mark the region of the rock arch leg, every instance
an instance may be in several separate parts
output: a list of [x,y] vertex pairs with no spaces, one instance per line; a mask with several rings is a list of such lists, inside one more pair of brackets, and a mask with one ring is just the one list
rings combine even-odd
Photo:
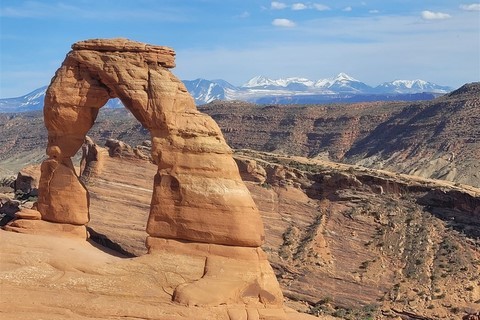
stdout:
[[44,113],[45,122],[48,132],[48,140],[47,151],[48,159],[43,162],[41,168],[41,177],[39,183],[39,197],[37,203],[37,209],[41,214],[42,220],[59,223],[78,225],[85,225],[89,220],[89,201],[88,192],[78,178],[71,159],[83,144],[86,134],[93,124],[100,108],[109,100],[108,90],[80,64],[68,58],[57,72],[46,94]]

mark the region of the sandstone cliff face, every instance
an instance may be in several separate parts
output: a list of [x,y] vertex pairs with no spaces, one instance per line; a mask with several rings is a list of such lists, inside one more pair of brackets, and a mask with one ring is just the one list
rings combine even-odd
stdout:
[[347,319],[362,319],[376,313],[378,318],[401,317],[443,319],[460,319],[466,314],[476,313],[480,300],[479,263],[480,192],[478,188],[463,188],[454,184],[322,161],[248,151],[242,151],[240,156],[253,158],[259,164],[276,167],[285,174],[268,177],[271,186],[248,184],[262,213],[266,225],[267,241],[265,247],[286,297],[295,301],[309,301],[311,314],[334,314]]
[[231,146],[238,149],[245,148],[328,159],[341,162],[358,164],[367,167],[411,174],[429,178],[442,179],[476,186],[480,186],[480,139],[478,109],[480,105],[480,83],[469,84],[446,96],[440,97],[432,101],[413,103],[397,103],[383,102],[342,105],[314,106],[264,106],[230,102],[216,102],[201,107],[202,111],[208,113],[218,122]]
[[380,125],[366,137],[356,143],[346,155],[346,161],[367,164],[372,167],[439,179],[480,186],[480,132],[478,110],[480,106],[480,83],[466,85],[448,95],[439,98],[429,103],[409,105],[400,113],[389,119]]
[[[395,317],[405,312],[414,315],[445,319],[460,319],[465,312],[473,312],[480,293],[477,289],[480,256],[475,247],[478,243],[480,220],[480,190],[472,188],[467,190],[448,184],[358,167],[250,151],[244,151],[234,155],[247,185],[262,215],[266,229],[266,242],[263,247],[271,262],[289,305],[306,313],[343,315],[347,319],[361,319],[373,314]],[[142,174],[154,174],[155,166],[148,162],[127,158],[107,157],[102,171],[88,187],[92,196],[92,228],[126,251],[136,254],[144,254],[143,241],[146,233],[141,229],[146,220],[149,197],[146,186],[141,190]],[[133,208],[124,213],[121,193],[129,184],[129,180],[133,182],[127,201],[139,207],[142,200],[144,211]],[[116,172],[125,167],[132,168],[120,175]],[[120,216],[129,221],[127,226]]]
[[[369,312],[394,316],[402,315],[392,310],[409,312],[413,314],[449,319],[459,319],[464,313],[473,311],[480,294],[475,288],[478,281],[476,277],[480,267],[476,262],[480,257],[475,249],[480,221],[478,213],[480,209],[478,189],[465,190],[452,185],[382,172],[323,162],[313,163],[300,158],[250,152],[234,155],[245,179],[265,222],[267,239],[264,249],[267,253],[290,305],[301,310],[321,314],[344,314],[347,319],[365,318]],[[122,239],[121,233],[128,232],[119,222],[115,242],[134,248],[143,246],[142,238],[137,236],[134,244]],[[95,217],[107,228],[111,223],[102,217],[102,210]],[[97,179],[109,179],[106,173]],[[97,193],[105,194],[106,190],[99,188]],[[265,181],[257,180],[258,176],[264,177]],[[454,285],[450,282],[453,278],[457,279]],[[305,301],[307,306],[296,301]],[[452,316],[452,311],[459,310]]]
[[347,105],[335,105],[277,106],[273,105],[263,106],[244,103],[215,102],[200,107],[201,111],[211,115],[217,121],[224,132],[227,140],[237,150],[242,148],[304,156],[315,156],[323,154],[333,160],[340,160],[356,141],[363,138],[378,125],[393,115],[401,111],[403,104],[399,103],[363,103]]
[[[477,288],[480,256],[477,249],[480,223],[478,212],[480,191],[474,188],[466,189],[449,184],[358,167],[266,153],[243,151],[235,156],[247,185],[262,215],[266,229],[266,242],[263,247],[273,266],[288,305],[296,309],[322,315],[333,314],[349,319],[363,319],[374,313],[380,318],[411,315],[443,319],[460,319],[467,312],[473,313],[480,298]],[[103,155],[101,170],[90,176],[86,186],[90,194],[91,220],[88,225],[95,240],[117,250],[137,256],[147,253],[144,245],[151,193],[151,177],[156,174],[157,166],[147,160],[111,152],[118,144],[105,148],[95,144],[96,154]],[[173,248],[174,256],[156,250],[151,261],[147,255],[137,261],[144,265],[140,268],[135,259],[122,266],[123,281],[127,281],[126,272],[149,274],[146,270],[171,271],[165,267],[165,262],[182,263],[192,269],[182,275],[190,279],[201,266],[193,263],[197,258],[179,244],[172,245],[172,241],[162,241],[162,246]],[[163,309],[173,320],[179,311],[186,315],[189,311],[167,303],[172,297],[159,294]],[[131,304],[137,291],[126,302],[132,315],[135,308],[143,308],[153,315],[156,311],[144,299]],[[111,265],[109,275],[97,276],[97,280],[116,282],[116,264]],[[112,314],[121,314],[126,311],[110,307],[101,312],[100,318]],[[104,290],[101,294],[104,300],[120,298]],[[202,306],[198,312],[213,316],[214,310]],[[175,285],[176,273],[168,273],[165,279]],[[26,294],[9,282],[4,282],[17,294]],[[76,275],[70,274],[63,285],[73,282]],[[228,276],[234,278],[238,273],[231,269]],[[290,319],[301,319],[297,314]],[[245,265],[232,263],[244,269]],[[126,151],[136,148],[125,146]],[[90,163],[97,167],[96,159]]]

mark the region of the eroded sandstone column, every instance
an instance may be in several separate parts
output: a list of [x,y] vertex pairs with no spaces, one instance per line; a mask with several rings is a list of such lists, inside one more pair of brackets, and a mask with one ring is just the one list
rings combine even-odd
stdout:
[[110,97],[109,93],[105,86],[98,81],[98,77],[90,73],[85,66],[67,56],[63,64],[57,71],[46,93],[44,111],[44,120],[48,131],[47,160],[41,165],[41,176],[39,184],[39,195],[37,207],[41,214],[43,220],[76,225],[85,225],[89,220],[88,206],[89,202],[87,190],[79,180],[72,163],[71,159],[82,146],[86,134],[93,124],[100,108],[107,102]]

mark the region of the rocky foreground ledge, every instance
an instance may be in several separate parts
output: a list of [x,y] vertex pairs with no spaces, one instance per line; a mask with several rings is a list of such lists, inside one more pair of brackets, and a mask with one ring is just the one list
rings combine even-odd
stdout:
[[[201,305],[202,297],[207,298],[222,292],[222,284],[210,291],[203,292],[195,306],[171,302],[175,288],[180,284],[202,278],[205,272],[205,258],[184,252],[175,253],[158,251],[154,254],[135,258],[126,258],[114,252],[92,243],[73,238],[59,238],[54,236],[22,234],[0,230],[0,240],[2,244],[0,251],[1,260],[0,264],[1,302],[0,318],[13,320],[46,319],[151,319],[159,320],[194,319],[309,319],[308,315],[303,315],[291,310],[278,310],[256,306],[249,308],[243,304]],[[249,263],[231,265],[229,259],[224,259],[225,271],[232,277],[241,282],[241,275],[249,267]]]

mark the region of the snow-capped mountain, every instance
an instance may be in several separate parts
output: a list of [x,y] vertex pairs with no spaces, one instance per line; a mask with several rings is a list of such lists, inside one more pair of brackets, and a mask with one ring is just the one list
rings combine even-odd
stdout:
[[261,75],[257,76],[256,76],[251,79],[246,83],[242,85],[242,87],[247,88],[264,88],[270,86],[276,86],[275,80],[273,80]]
[[453,89],[446,86],[440,86],[433,83],[422,80],[400,80],[384,83],[374,88],[355,78],[343,72],[334,77],[321,79],[314,81],[305,78],[295,77],[275,79],[268,78],[264,76],[257,76],[249,80],[245,84],[238,88],[239,90],[232,95],[237,99],[263,103],[282,103],[282,101],[296,103],[335,102],[347,101],[351,102],[385,100],[410,100],[432,98],[436,95],[446,93]]
[[317,80],[315,83],[315,87],[320,87],[327,88],[335,84],[336,83],[345,83],[354,82],[358,82],[360,81],[356,79],[342,72],[343,73],[339,73],[336,77]]
[[344,73],[339,73],[335,78],[322,79],[315,82],[315,88],[320,88],[327,89],[334,92],[342,92],[361,93],[365,93],[369,92],[373,89],[364,83]]
[[43,102],[47,86],[44,86],[33,91],[25,95],[20,97],[0,99],[0,112],[24,112],[29,111],[38,110],[43,108]]
[[[258,101],[268,101],[268,97],[275,97],[271,102],[277,101],[280,96],[307,96],[327,95],[331,97],[337,94],[349,94],[370,93],[373,88],[358,80],[344,73],[340,73],[336,77],[321,79],[316,81],[300,77],[294,77],[275,79],[268,78],[264,76],[257,76],[251,79],[237,89],[239,90],[234,95],[237,100],[245,100],[253,102]],[[320,99],[323,103],[326,99]]]
[[313,87],[314,82],[306,78],[294,77],[275,79],[271,79],[264,76],[256,76],[248,81],[239,88],[248,89],[281,89],[300,90],[308,88]]
[[424,92],[443,93],[447,93],[453,89],[447,86],[442,86],[429,82],[422,80],[416,79],[418,80],[395,80],[391,82],[386,82],[376,87],[375,90],[379,93],[411,93]]
[[189,80],[183,81],[189,93],[193,96],[195,101],[197,105],[200,104],[208,103],[215,100],[225,100],[226,98],[225,89],[231,85],[226,82],[219,84],[213,81],[202,79],[198,79],[194,80]]
[[[21,97],[0,99],[0,112],[23,112],[39,110],[43,109],[43,104],[47,90],[48,86],[43,86]],[[123,106],[122,101],[117,98],[108,100],[104,107],[105,108],[122,108]]]
[[[39,110],[43,109],[46,90],[47,90],[48,86],[43,86],[23,96],[11,98],[0,99],[0,112],[25,112],[30,111]],[[117,108],[124,107],[122,103],[119,98],[114,98],[109,100],[104,107],[109,108]]]
[[[258,75],[239,87],[233,85],[222,79],[211,80],[201,79],[183,81],[187,89],[194,99],[197,105],[205,104],[217,100],[240,100],[261,103],[317,103],[340,102],[353,102],[387,100],[419,100],[432,99],[437,95],[449,92],[452,88],[421,80],[398,80],[384,83],[374,88],[344,73],[341,73],[334,77],[315,80],[299,77],[293,77],[273,79]],[[20,112],[43,109],[44,98],[47,87],[45,86],[21,97],[0,99],[0,112]],[[119,99],[111,99],[106,104],[106,108],[117,108],[123,106]]]
[[372,88],[360,81],[344,73],[340,73],[336,77],[323,79],[315,81],[305,78],[295,77],[275,79],[271,79],[264,76],[257,76],[251,79],[240,87],[243,89],[288,89],[294,91],[307,91],[318,92],[325,91],[326,93],[345,92],[363,92],[370,91]]

